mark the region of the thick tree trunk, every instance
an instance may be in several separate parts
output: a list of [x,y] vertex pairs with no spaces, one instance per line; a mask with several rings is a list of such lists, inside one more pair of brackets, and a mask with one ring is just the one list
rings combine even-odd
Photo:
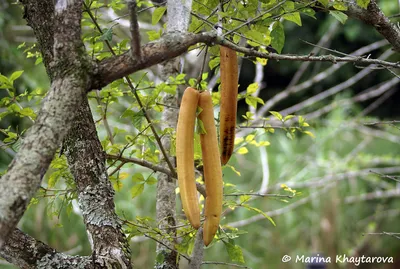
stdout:
[[122,231],[121,222],[115,212],[114,199],[114,191],[108,176],[105,165],[105,155],[97,135],[96,127],[93,119],[87,99],[86,98],[79,110],[74,124],[66,138],[64,145],[66,148],[65,154],[67,158],[70,169],[74,177],[77,187],[78,197],[78,201],[92,246],[93,250],[92,257],[94,263],[101,268],[131,268],[130,258],[130,249],[126,238]]

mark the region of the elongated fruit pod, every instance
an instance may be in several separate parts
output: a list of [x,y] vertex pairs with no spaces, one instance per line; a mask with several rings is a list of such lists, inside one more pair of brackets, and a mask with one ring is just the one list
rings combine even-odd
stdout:
[[238,72],[237,55],[235,51],[229,48],[221,46],[220,49],[220,68],[221,84],[220,119],[220,139],[221,161],[224,166],[229,160],[233,152],[234,147],[235,133],[237,109],[238,83]]
[[205,221],[203,226],[204,230],[203,235],[203,241],[206,246],[210,244],[214,237],[218,229],[222,210],[223,192],[223,187],[222,174],[216,127],[215,127],[212,99],[210,93],[206,91],[199,94],[200,96],[198,105],[202,110],[199,115],[199,118],[203,123],[204,128],[206,132],[205,134],[200,134],[200,138],[202,153],[206,192],[205,211]]
[[180,195],[184,212],[186,216],[193,228],[198,229],[200,226],[200,213],[199,204],[195,180],[194,163],[194,133],[196,113],[199,97],[199,92],[195,89],[188,87],[184,92],[182,99],[178,118],[176,140],[176,151],[177,167],[178,183],[180,190]]

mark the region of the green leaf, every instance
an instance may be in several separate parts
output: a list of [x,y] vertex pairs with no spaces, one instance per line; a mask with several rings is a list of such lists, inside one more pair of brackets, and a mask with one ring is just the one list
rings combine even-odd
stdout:
[[370,2],[370,0],[358,0],[356,1],[359,6],[366,9],[368,6]]
[[211,59],[208,64],[210,68],[210,70],[212,70],[219,65],[220,61],[220,57],[215,57]]
[[241,206],[247,209],[255,212],[262,215],[267,219],[275,226],[276,226],[276,225],[272,218],[270,217],[265,213],[261,210],[257,208],[251,206],[247,204],[244,204]]
[[147,184],[149,185],[153,185],[157,183],[157,179],[154,177],[149,177],[146,181]]
[[348,16],[342,12],[338,11],[330,11],[329,13],[336,19],[343,24],[345,24],[346,20],[347,20]]
[[108,28],[107,30],[107,28],[103,30],[103,34],[100,38],[100,40],[104,40],[103,41],[107,40],[109,42],[113,41],[112,40],[113,34],[113,30],[112,28]]
[[235,245],[234,241],[231,239],[230,238],[228,242],[224,241],[223,240],[226,249],[230,258],[233,262],[238,262],[243,263],[245,262],[244,259],[243,255],[242,250],[239,246]]
[[157,31],[151,30],[152,31],[147,31],[146,33],[148,36],[150,41],[153,41],[159,39],[161,36],[161,31]]
[[257,97],[255,97],[250,95],[246,97],[245,102],[252,107],[257,108],[257,105],[258,101]]
[[154,25],[158,23],[160,21],[166,10],[166,7],[165,6],[161,6],[161,7],[156,8],[153,13],[152,16],[152,24]]
[[135,182],[144,182],[145,180],[142,174],[141,173],[137,173],[132,176],[132,181]]
[[250,84],[247,88],[247,94],[252,94],[256,92],[259,87],[258,83],[254,83]]
[[14,73],[10,76],[9,80],[12,85],[13,83],[13,82],[21,76],[24,71],[22,69],[21,71],[17,71],[13,72]]
[[290,21],[294,22],[295,23],[300,26],[302,26],[302,24],[300,14],[299,12],[294,12],[292,13],[284,14],[282,17],[287,20]]
[[269,111],[274,117],[281,121],[283,121],[283,117],[279,112],[273,111]]
[[336,2],[333,4],[333,8],[335,8],[337,10],[344,11],[348,10],[347,4],[346,6],[345,3],[341,2]]
[[33,110],[32,108],[31,108],[28,107],[24,108],[19,112],[21,117],[31,117],[32,119],[36,119],[36,114]]
[[10,86],[12,86],[11,82],[9,80],[6,76],[0,74],[0,85],[3,84]]
[[245,147],[241,147],[240,149],[239,147],[238,154],[239,154],[243,155],[248,153],[248,149]]
[[315,11],[311,8],[305,8],[301,10],[302,13],[306,15],[315,19],[316,19],[315,15]]
[[197,119],[196,132],[199,134],[205,134],[207,133],[203,123],[200,119]]
[[320,3],[325,7],[327,7],[329,3],[329,0],[318,0],[319,4]]
[[315,138],[315,136],[312,132],[308,131],[306,131],[302,132],[312,137],[313,138]]
[[284,46],[285,41],[285,37],[284,28],[282,24],[279,21],[274,24],[273,29],[271,33],[271,38],[272,38],[271,42],[271,46],[279,53],[281,53]]
[[144,183],[140,183],[142,184],[138,184],[132,187],[131,191],[131,195],[133,199],[134,198],[142,193],[144,189]]

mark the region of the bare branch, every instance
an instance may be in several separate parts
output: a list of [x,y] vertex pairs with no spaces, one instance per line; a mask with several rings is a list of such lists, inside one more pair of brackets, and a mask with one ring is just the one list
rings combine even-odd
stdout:
[[[345,63],[338,63],[319,73],[313,77],[304,82],[300,84],[288,87],[283,91],[279,93],[267,101],[263,107],[259,110],[257,114],[257,118],[260,118],[276,104],[281,101],[293,94],[301,91],[306,89],[319,82],[325,79],[331,75],[336,71],[340,69]],[[372,51],[387,45],[387,40],[382,40],[377,42],[376,42],[369,45],[361,48],[351,53],[351,55],[358,57],[366,54]]]
[[137,4],[136,0],[130,0],[126,3],[128,3],[128,7],[130,16],[130,22],[131,42],[131,50],[132,56],[139,60],[140,62],[141,57],[140,40],[140,36],[138,20],[137,15]]
[[367,8],[367,9],[362,8],[353,0],[348,1],[348,10],[344,12],[349,16],[360,20],[369,25],[373,26],[385,39],[389,41],[395,51],[400,52],[400,29],[386,17],[377,4],[376,0],[371,0]]
[[[356,74],[356,75],[341,83],[336,85],[335,86],[316,95],[311,97],[308,99],[290,107],[279,112],[284,115],[292,114],[298,111],[316,103],[343,90],[348,88],[369,74],[374,70],[372,65],[372,67],[364,69]],[[388,50],[380,56],[379,59],[385,59],[394,53]]]
[[157,165],[147,161],[141,159],[130,157],[126,157],[108,154],[106,155],[107,159],[111,159],[118,160],[125,163],[134,163],[150,169],[157,172],[160,172],[172,177],[176,177],[176,173],[163,166]]
[[396,188],[391,190],[381,191],[381,190],[373,192],[361,194],[362,195],[349,196],[345,198],[345,203],[349,204],[353,203],[360,202],[377,199],[385,199],[395,197],[400,197],[400,189]]
[[368,65],[373,64],[383,67],[400,68],[400,63],[389,62],[381,60],[366,58],[359,56],[351,56],[341,57],[330,55],[315,56],[309,55],[293,55],[270,53],[262,53],[249,48],[238,46],[220,37],[214,32],[205,32],[200,34],[184,33],[167,33],[160,39],[142,46],[141,50],[142,62],[131,58],[128,52],[121,55],[111,57],[101,61],[98,65],[97,72],[94,76],[91,85],[89,85],[88,90],[93,89],[99,89],[115,80],[135,72],[176,57],[186,52],[189,47],[198,43],[204,43],[210,46],[217,44],[226,46],[232,49],[243,53],[247,56],[251,56],[280,61],[280,60],[299,61],[326,62],[331,62],[335,64],[349,62]]
[[230,263],[221,262],[213,261],[205,261],[201,264],[207,264],[222,265],[227,266],[240,268],[251,269],[250,267],[242,265]]
[[[329,190],[335,186],[335,183],[329,183],[331,184],[326,184],[324,188],[321,190],[312,192],[310,195],[295,202],[285,207],[276,210],[270,211],[264,213],[270,217],[272,217],[277,216],[289,212],[298,207],[307,203],[313,199],[315,199],[325,193]],[[265,219],[266,218],[262,215],[255,215],[255,216],[227,224],[229,226],[236,227],[240,227],[248,225],[257,221]]]

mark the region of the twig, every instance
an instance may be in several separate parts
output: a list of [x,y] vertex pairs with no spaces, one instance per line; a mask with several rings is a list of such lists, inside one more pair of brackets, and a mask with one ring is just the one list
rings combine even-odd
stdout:
[[367,233],[367,235],[386,235],[394,237],[398,239],[400,239],[400,233],[388,232],[382,232],[380,233]]
[[[373,71],[373,68],[365,68],[354,76],[343,82],[338,84],[331,88],[316,95],[311,97],[308,99],[290,107],[280,111],[281,114],[286,115],[291,114],[314,104],[319,101],[323,100],[328,97],[348,88],[353,85],[360,80]],[[379,59],[385,59],[392,55],[394,51],[388,50],[380,56]]]
[[386,175],[381,173],[376,172],[371,170],[370,172],[375,174],[378,175],[383,178],[387,178],[393,180],[397,182],[400,182],[399,178],[398,180],[397,177],[393,176]]
[[381,191],[381,190],[373,192],[360,194],[362,195],[349,196],[344,199],[345,203],[350,204],[352,203],[365,201],[377,199],[382,199],[394,197],[400,197],[400,189],[395,188],[397,189],[393,189],[385,191]]
[[130,157],[131,158],[119,156],[115,155],[107,154],[106,157],[108,159],[120,160],[121,162],[126,163],[134,163],[150,169],[154,171],[160,172],[172,177],[176,177],[176,173],[171,171],[165,167],[151,163],[151,162],[136,158]]
[[[275,210],[266,212],[264,213],[270,217],[272,217],[277,216],[291,211],[296,208],[307,203],[313,199],[314,199],[331,189],[331,188],[335,186],[335,183],[329,183],[331,184],[326,184],[324,188],[322,190],[312,193],[308,196],[297,201],[285,207]],[[246,219],[226,224],[229,226],[236,227],[240,227],[245,226],[260,220],[264,219],[266,218],[262,215],[256,215],[254,216]]]
[[[294,94],[306,89],[330,76],[341,67],[346,63],[344,62],[332,66],[321,72],[304,82],[295,86],[289,87],[285,90],[279,93],[266,102],[264,106],[257,112],[256,118],[260,118],[276,104],[281,101],[293,94]],[[368,45],[350,53],[351,55],[360,57],[360,55],[363,55],[372,51],[380,48],[388,44],[386,40],[381,40]]]
[[271,194],[253,193],[235,193],[233,194],[224,194],[224,196],[249,196],[266,197],[279,197],[292,198],[295,196],[293,195],[289,195],[275,194]]
[[139,60],[141,59],[141,51],[140,46],[141,48],[140,41],[140,35],[138,22],[137,13],[137,4],[136,0],[128,0],[128,6],[130,17],[130,23],[131,43],[131,48],[132,56]]
[[236,264],[230,263],[221,262],[211,261],[205,261],[201,263],[204,264],[209,264],[222,265],[234,267],[243,268],[251,269],[250,267],[243,265]]

